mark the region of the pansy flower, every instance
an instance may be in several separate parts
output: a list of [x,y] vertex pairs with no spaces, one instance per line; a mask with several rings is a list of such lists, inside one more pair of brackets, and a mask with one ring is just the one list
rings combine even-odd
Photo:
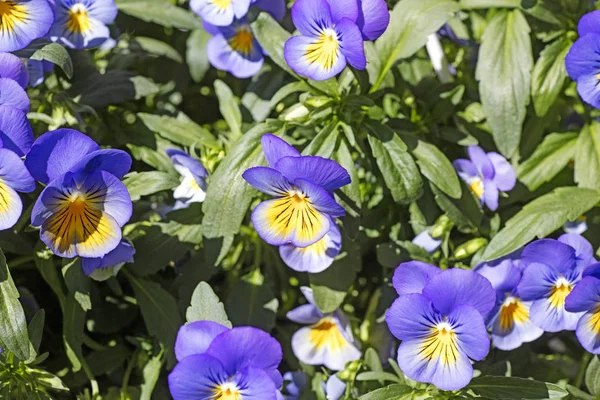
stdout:
[[[264,62],[264,51],[256,39],[249,23],[245,17],[240,19],[236,19],[230,24],[226,26],[211,25],[205,21],[204,25],[206,30],[214,36],[209,41],[207,45],[207,56],[212,66],[220,70],[229,72],[236,77],[242,79],[251,77],[258,73],[262,67]],[[286,8],[284,0],[270,0],[266,1],[258,1],[254,5],[265,10],[278,20],[284,17]]]
[[592,245],[584,238],[576,234],[563,234],[558,240],[550,239],[537,240],[524,248],[522,255],[522,260],[525,265],[523,276],[517,288],[522,300],[533,302],[530,308],[530,317],[534,324],[548,332],[557,332],[563,330],[575,330],[582,312],[570,312],[565,309],[565,300],[580,279],[585,268],[594,262]]
[[565,300],[565,309],[570,312],[578,314],[584,313],[578,322],[576,329],[576,334],[581,345],[589,352],[595,354],[600,354],[600,263],[595,263],[586,268],[582,274],[583,278],[574,288]]
[[400,265],[394,275],[394,285],[399,295],[386,314],[386,320],[392,334],[402,341],[398,351],[398,363],[403,372],[411,379],[421,382],[431,383],[443,390],[457,390],[467,385],[473,377],[473,368],[470,360],[482,360],[489,352],[489,343],[484,318],[492,309],[495,303],[495,293],[489,281],[482,276],[472,271],[456,269],[441,271],[433,266],[422,263],[411,262]]
[[265,201],[256,206],[252,214],[252,222],[259,236],[269,244],[278,246],[290,243],[297,247],[307,247],[321,240],[331,229],[331,218],[345,216],[345,210],[336,202],[331,193],[335,190],[350,183],[350,177],[347,171],[334,161],[316,156],[301,156],[298,151],[281,139],[268,133],[261,138],[264,154],[270,167],[254,167],[244,171],[243,178],[257,190],[275,197],[275,199]]
[[190,5],[191,9],[202,18],[202,20],[212,25],[219,26],[228,26],[232,24],[235,18],[240,19],[246,16],[252,2],[251,0],[191,0]]
[[295,25],[301,35],[292,37],[285,42],[284,54],[287,64],[298,74],[316,80],[326,80],[338,74],[349,64],[357,69],[363,70],[367,67],[362,34],[355,21],[358,15],[358,6],[355,0],[336,1],[329,3],[325,0],[297,0],[292,7],[292,18]]
[[16,224],[22,212],[23,205],[20,197],[17,192],[33,192],[36,187],[35,181],[30,174],[21,158],[12,151],[5,148],[0,148],[0,230],[4,230],[10,228]]
[[276,400],[280,396],[279,389],[283,383],[283,379],[277,368],[282,359],[282,349],[278,342],[267,333],[259,329],[251,327],[238,327],[231,329],[212,321],[196,321],[180,327],[175,346],[175,352],[178,363],[168,377],[170,392],[175,400],[218,399],[245,399]]
[[485,153],[481,147],[477,146],[469,146],[468,149],[470,160],[462,159],[454,160],[453,165],[461,179],[465,181],[480,200],[482,205],[485,203],[490,210],[495,211],[498,207],[499,191],[507,192],[513,189],[516,183],[516,175],[514,169],[503,156],[495,152]]
[[496,292],[496,305],[487,318],[488,327],[491,331],[493,345],[502,350],[513,350],[525,343],[534,341],[542,335],[544,331],[532,323],[529,317],[529,312],[532,302],[526,302],[521,299],[517,290],[522,274],[522,266],[520,260],[516,254],[514,257],[509,257],[493,262],[480,264],[475,271],[487,278],[491,283]]
[[175,149],[168,149],[166,152],[170,158],[176,171],[182,176],[181,184],[174,190],[174,198],[187,205],[195,202],[200,203],[204,201],[206,197],[206,191],[207,187],[206,180],[208,173],[200,161],[192,157],[187,153],[183,151]]
[[68,129],[59,129],[40,136],[36,141],[26,159],[26,165],[34,178],[47,186],[42,192],[35,204],[31,218],[32,226],[41,226],[40,235],[43,242],[57,255],[67,258],[78,256],[86,258],[97,258],[108,254],[118,246],[122,237],[121,227],[131,218],[132,203],[125,185],[119,181],[131,168],[131,157],[125,152],[118,150],[102,150],[92,139],[77,131]]
[[422,248],[426,251],[431,254],[435,252],[440,246],[443,240],[436,238],[431,237],[431,228],[425,228],[422,232],[418,234],[413,238],[412,243]]
[[330,224],[331,228],[327,234],[317,242],[307,247],[303,248],[288,244],[279,247],[279,252],[284,263],[294,270],[300,272],[318,273],[327,269],[332,263],[341,250],[342,240],[340,231],[334,220],[330,220]]
[[298,323],[311,325],[298,330],[292,337],[292,349],[297,358],[302,362],[309,365],[324,365],[328,368],[336,371],[344,369],[346,363],[360,359],[361,353],[355,342],[349,322],[344,313],[340,310],[327,314],[321,312],[314,302],[313,294],[310,288],[302,287],[301,289],[308,302],[287,313],[287,318]]
[[[303,372],[288,372],[284,374],[285,388],[283,392],[283,396],[285,400],[299,400],[303,398],[302,396],[309,387],[309,378],[307,374]],[[333,373],[328,379],[327,382],[321,382],[327,400],[338,400],[344,395],[346,388],[346,384]]]
[[27,68],[20,58],[12,54],[8,53],[0,53],[0,64],[3,68],[0,68],[0,79],[11,79],[15,81],[24,89],[26,88],[29,81],[29,76]]
[[52,24],[54,17],[53,11],[47,0],[8,0],[6,1],[0,1],[0,52],[11,52],[20,50],[26,47],[34,40],[45,36],[48,32]]
[[135,250],[129,242],[122,240],[115,249],[111,251],[103,257],[93,258],[82,258],[81,260],[82,268],[86,276],[90,276],[95,280],[100,281],[104,281],[117,274],[124,265],[126,263],[133,263],[134,261]]
[[581,235],[587,231],[588,230],[587,219],[585,216],[583,216],[574,221],[570,221],[566,222],[563,226],[563,231],[567,233],[573,233]]
[[598,84],[600,80],[598,76],[598,64],[600,60],[600,11],[596,10],[584,15],[580,20],[578,26],[578,30],[580,37],[572,46],[567,55],[565,61],[568,74],[577,84],[577,90],[582,99],[587,103],[597,108],[600,108],[600,90],[598,90]]
[[56,12],[54,24],[50,30],[49,36],[52,41],[58,42],[70,48],[77,49],[83,49],[98,46],[105,42],[110,36],[110,29],[106,26],[114,21],[118,12],[117,8],[113,0],[56,0]]

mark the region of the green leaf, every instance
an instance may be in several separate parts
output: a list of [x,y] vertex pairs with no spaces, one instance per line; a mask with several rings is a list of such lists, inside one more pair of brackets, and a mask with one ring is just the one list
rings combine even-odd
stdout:
[[68,52],[64,47],[56,43],[51,43],[46,45],[42,48],[34,52],[32,56],[30,57],[32,60],[47,61],[59,66],[64,72],[66,76],[70,79],[73,77],[73,64]]
[[359,209],[362,205],[359,175],[350,151],[350,149],[345,140],[341,140],[335,155],[335,160],[343,167],[347,170],[351,178],[351,183],[341,188],[342,192],[346,194],[355,204]]
[[180,183],[180,179],[176,175],[158,171],[149,171],[145,172],[132,172],[127,175],[123,181],[131,197],[131,201],[137,201],[143,196],[145,196],[166,190],[170,190],[175,187]]
[[377,62],[380,66],[377,72],[375,82],[371,89],[374,93],[380,86],[393,65],[399,60],[410,57],[426,44],[428,35],[438,31],[459,9],[458,2],[450,0],[402,0],[396,4],[391,14],[391,20],[387,30],[376,42],[376,47],[379,58]]
[[519,9],[509,11],[503,10],[497,13],[492,19],[485,30],[482,39],[476,71],[476,78],[480,82],[479,86],[482,105],[493,134],[495,143],[502,154],[510,159],[519,146],[523,122],[526,115],[526,108],[529,103],[529,95],[531,84],[531,72],[533,65],[529,25]]
[[142,374],[143,372],[144,383],[140,387],[141,391],[140,396],[140,400],[151,400],[154,389],[160,376],[161,371],[163,362],[162,354],[152,357],[146,364],[143,369]]
[[336,121],[332,121],[323,128],[321,130],[305,148],[302,153],[304,155],[321,156],[319,157],[330,158],[336,146],[339,133],[338,124]]
[[85,317],[86,313],[73,295],[69,295],[65,300],[63,310],[63,339],[67,356],[73,367],[73,371],[76,372],[82,368],[83,355],[82,350],[83,339],[85,327]]
[[458,200],[447,197],[442,191],[435,186],[431,185],[432,190],[435,196],[435,200],[441,209],[446,213],[448,217],[456,226],[460,230],[466,233],[471,233],[477,231],[481,223],[482,213],[480,202],[468,185],[462,179],[460,183],[462,191],[462,196]]
[[585,382],[586,386],[591,394],[596,396],[600,395],[600,360],[598,356],[594,356],[588,366],[586,371],[585,378]]
[[572,45],[572,41],[565,36],[560,38],[548,45],[541,51],[540,56],[536,62],[532,74],[532,97],[533,103],[536,113],[539,117],[546,115],[560,93],[564,84],[566,78],[568,77],[565,65],[565,58]]
[[578,388],[574,386],[567,384],[566,389],[575,399],[580,400],[595,400],[594,396],[593,396]]
[[579,217],[598,204],[600,200],[600,192],[589,189],[573,187],[561,187],[552,192],[535,199],[523,207],[523,209],[506,222],[506,226],[491,240],[482,257],[482,261],[497,259],[518,249],[537,237],[542,238],[547,236],[564,225],[568,221],[572,221]]
[[364,372],[357,375],[356,380],[359,381],[372,381],[376,380],[382,382],[387,381],[401,383],[401,380],[394,374],[386,372],[380,371],[367,371],[369,372]]
[[119,104],[127,101],[139,99],[156,93],[160,90],[152,81],[147,78],[140,76],[135,76],[132,72],[117,70],[109,70],[105,74],[95,73],[87,75],[82,78],[80,74],[76,74],[76,79],[70,91],[73,97],[80,96],[79,103],[95,108],[103,108],[115,104]]
[[485,376],[474,378],[466,388],[471,390],[477,394],[492,399],[513,400],[529,399],[527,400],[557,399],[566,397],[569,392],[554,384],[547,383],[521,378],[497,376]]
[[[382,125],[378,128],[372,128],[368,136],[368,140],[371,146],[373,156],[382,174],[387,187],[390,191],[394,200],[399,203],[407,204],[417,199],[421,196],[423,183],[418,169],[414,160],[407,150],[407,146],[398,135]],[[373,135],[378,133],[378,137]]]
[[266,284],[256,284],[243,281],[239,281],[232,287],[229,295],[225,303],[231,323],[235,326],[253,326],[269,332],[275,324],[275,320],[276,314],[279,304],[273,293]]
[[551,180],[573,160],[576,151],[577,133],[553,133],[546,136],[541,144],[539,144],[535,151],[525,162],[521,164],[517,170],[517,174],[519,181],[526,185],[530,191],[534,191],[546,182]]
[[43,332],[45,319],[45,309],[41,309],[36,312],[34,316],[31,320],[28,326],[28,332],[30,341],[35,351],[38,352],[41,341],[43,336]]
[[383,388],[378,389],[374,391],[361,396],[358,400],[398,400],[409,399],[412,394],[413,390],[410,386],[399,384],[394,384]]
[[410,151],[415,157],[423,175],[434,184],[443,192],[454,199],[459,199],[462,194],[461,184],[453,166],[444,153],[434,145],[409,135],[400,135],[402,139],[407,145]]
[[177,50],[167,43],[159,40],[148,37],[137,36],[132,38],[132,42],[136,44],[143,50],[148,53],[156,56],[160,56],[165,57],[174,61],[178,63],[183,63],[183,59]]
[[577,140],[577,144],[575,154],[575,182],[581,187],[600,190],[600,123],[596,121],[592,121],[590,125],[586,125],[581,131]]
[[203,320],[213,321],[228,327],[231,328],[232,324],[229,320],[223,304],[208,283],[204,282],[200,282],[195,289],[192,295],[191,303],[186,312],[186,318],[188,323],[191,322]]
[[517,8],[521,7],[522,0],[460,0],[460,4],[461,8],[466,9],[492,8]]
[[160,0],[116,0],[115,3],[120,11],[124,13],[135,17],[147,22],[153,22],[166,27],[173,27],[188,30],[202,28],[202,21],[190,11],[178,7],[168,1]]
[[265,162],[260,143],[262,135],[276,131],[281,124],[277,121],[269,121],[269,122],[256,125],[253,129],[245,133],[230,150],[212,176],[208,186],[206,199],[203,205],[204,218],[202,222],[205,238],[231,237],[237,233],[254,196],[258,194],[256,190],[246,183],[242,177],[243,172],[248,168],[264,164]]
[[190,75],[195,82],[200,82],[203,80],[206,73],[211,67],[206,54],[206,49],[208,42],[212,36],[203,29],[195,29],[189,36],[186,43],[186,59],[189,69]]
[[178,144],[189,147],[193,146],[202,145],[218,149],[219,145],[215,137],[211,133],[194,122],[190,119],[185,114],[181,113],[175,118],[166,116],[162,116],[143,113],[137,113],[138,116],[149,130],[158,134],[164,138]]
[[284,58],[284,44],[292,35],[287,31],[269,14],[263,11],[252,24],[252,28],[257,40],[261,46],[273,61],[281,68],[297,78],[299,77],[290,68]]
[[30,343],[24,311],[19,301],[19,294],[10,274],[3,252],[0,249],[0,338],[8,350],[12,352],[19,359],[23,361],[32,361],[35,357],[35,352]]
[[63,259],[63,264],[62,273],[66,284],[69,291],[85,312],[91,310],[92,306],[90,295],[90,278],[85,275],[83,271],[80,258],[73,259]]
[[126,274],[132,286],[139,305],[147,328],[149,333],[157,337],[167,351],[168,361],[168,367],[171,368],[176,362],[173,350],[177,333],[183,322],[178,309],[176,301],[173,296],[163,289],[158,283],[142,278],[137,278],[127,272]]
[[214,83],[215,92],[219,101],[219,108],[232,133],[234,138],[239,138],[242,134],[242,115],[236,98],[227,84],[220,80],[216,80]]

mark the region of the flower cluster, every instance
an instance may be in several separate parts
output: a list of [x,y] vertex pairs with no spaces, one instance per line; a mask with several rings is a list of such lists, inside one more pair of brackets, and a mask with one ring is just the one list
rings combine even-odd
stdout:
[[[107,24],[113,23],[118,11],[113,0],[12,0],[0,2],[0,20],[2,24],[0,31],[0,51],[9,52],[20,50],[26,47],[35,39],[46,38],[74,49],[81,49],[101,45],[111,36]],[[41,63],[34,63],[35,67],[38,72]],[[42,71],[44,67],[42,63]]]
[[344,216],[346,211],[335,201],[332,192],[350,183],[351,179],[347,171],[334,161],[317,156],[302,156],[298,151],[281,139],[268,133],[262,137],[262,146],[267,161],[270,167],[253,167],[244,172],[243,178],[256,189],[275,198],[261,203],[252,212],[252,221],[257,232],[261,238],[271,245],[280,246],[280,253],[284,261],[294,270],[315,273],[320,272],[329,267],[341,248],[341,237],[334,218]]
[[366,58],[364,48],[364,40],[374,40],[381,36],[388,26],[390,18],[386,2],[382,0],[297,0],[292,7],[292,17],[294,24],[301,35],[290,38],[285,45],[285,59],[288,65],[298,74],[316,80],[325,80],[333,77],[341,72],[348,64],[357,69],[362,70],[366,69]]
[[578,31],[580,38],[573,44],[566,57],[566,68],[569,75],[577,84],[577,90],[582,99],[587,103],[597,108],[600,108],[600,90],[598,90],[598,84],[600,80],[598,76],[598,64],[600,61],[600,11],[596,10],[584,15],[580,20],[578,24]]
[[465,181],[480,200],[481,204],[486,204],[489,209],[493,211],[498,209],[499,191],[507,192],[513,189],[516,184],[516,174],[513,168],[503,156],[494,152],[490,152],[486,154],[482,148],[478,146],[469,146],[468,149],[470,160],[462,159],[455,160],[453,164],[461,179]]
[[236,327],[231,329],[212,321],[196,321],[180,327],[175,346],[175,352],[178,362],[169,376],[169,387],[174,400],[217,399],[248,399],[277,400],[281,395],[279,391],[283,383],[283,378],[277,369],[282,359],[282,349],[278,342],[268,334],[258,329],[250,327]]

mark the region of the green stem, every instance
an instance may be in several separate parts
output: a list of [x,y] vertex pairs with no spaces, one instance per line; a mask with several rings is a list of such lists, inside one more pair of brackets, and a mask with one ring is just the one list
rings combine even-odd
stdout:
[[100,392],[99,391],[99,387],[97,381],[96,381],[93,373],[85,360],[81,360],[82,368],[86,376],[90,382],[92,390],[92,398],[95,399],[99,396]]
[[576,378],[574,386],[580,389],[582,385],[584,380],[586,370],[592,356],[589,352],[585,352],[582,358]]
[[127,366],[124,376],[121,391],[121,398],[125,398],[123,397],[127,392],[128,386],[131,375],[136,362],[139,351],[139,349],[137,349],[131,358]]

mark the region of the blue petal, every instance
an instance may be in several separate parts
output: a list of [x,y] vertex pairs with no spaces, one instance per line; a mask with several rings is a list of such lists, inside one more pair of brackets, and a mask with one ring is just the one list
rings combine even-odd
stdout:
[[[247,49],[236,49],[232,46],[237,42],[220,34],[210,39],[207,46],[207,55],[210,62],[217,69],[229,72],[236,77],[242,79],[249,78],[257,74],[261,69],[264,63],[264,57],[262,48],[253,36]],[[240,39],[240,44],[245,42]],[[251,33],[248,28],[247,32]]]
[[534,263],[527,266],[524,271],[520,282],[517,288],[517,292],[522,299],[526,301],[531,301],[543,298],[550,292],[555,282],[559,279],[560,275],[555,269],[545,264]]
[[5,148],[14,152],[21,157],[28,153],[33,143],[33,132],[25,113],[12,107],[0,106],[0,140]]
[[319,321],[324,315],[315,305],[311,304],[304,304],[288,312],[286,315],[287,318],[294,322],[302,324],[313,324]]
[[348,63],[356,69],[363,70],[366,68],[366,58],[364,49],[364,45],[361,32],[357,25],[348,18],[343,18],[336,26],[336,31],[338,35],[340,50]]
[[261,137],[261,142],[263,151],[266,159],[269,165],[274,168],[276,164],[281,158],[286,157],[299,157],[302,155],[297,150],[282,139],[274,135],[270,134],[266,134]]
[[590,33],[595,33],[600,34],[600,10],[595,10],[582,16],[578,24],[578,32],[581,37]]
[[565,63],[567,71],[572,80],[576,80],[585,75],[596,75],[600,69],[600,35],[596,34],[589,34],[580,38],[573,44],[566,57]]
[[284,176],[277,170],[267,167],[254,167],[245,171],[242,176],[248,183],[256,189],[264,193],[274,196],[284,196],[293,189],[292,186]]
[[30,101],[24,89],[14,80],[7,78],[0,78],[0,106],[6,106],[15,108],[25,113],[29,112],[30,106]]
[[359,14],[356,22],[362,33],[364,39],[372,41],[377,39],[384,33],[388,26],[390,21],[390,14],[385,0],[358,0],[359,8]]
[[440,273],[441,271],[438,267],[419,261],[412,261],[400,264],[395,271],[393,277],[393,285],[399,295],[418,293],[420,294],[427,283],[432,277]]
[[180,361],[191,355],[199,355],[205,353],[214,339],[220,334],[230,329],[213,321],[195,321],[182,326],[179,330],[175,345],[175,353],[178,360]]
[[29,81],[29,76],[27,68],[20,58],[12,54],[8,53],[0,53],[0,65],[2,65],[2,69],[0,71],[0,78],[6,78],[11,79],[17,82],[21,87],[25,89]]
[[331,217],[341,217],[345,215],[345,211],[343,207],[339,205],[331,195],[324,189],[320,186],[307,179],[294,179],[294,185],[299,189],[300,189],[315,209],[320,212],[328,215]]
[[576,330],[576,334],[581,345],[589,352],[593,354],[600,354],[600,303],[596,308],[584,314],[579,321]]
[[8,185],[16,191],[29,193],[34,191],[36,187],[35,181],[25,166],[21,158],[11,151],[6,149],[0,149],[0,180]]
[[521,268],[512,259],[505,259],[496,265],[492,266],[485,264],[481,264],[474,270],[477,272],[487,278],[491,283],[494,289],[500,292],[512,292],[520,282],[522,274]]
[[81,262],[84,273],[88,276],[98,269],[108,268],[120,265],[126,263],[133,263],[134,261],[133,257],[137,251],[128,242],[123,240],[116,248],[103,257],[97,258],[82,258]]
[[105,171],[113,175],[117,178],[121,179],[128,173],[131,168],[132,162],[131,156],[127,153],[121,150],[109,149],[102,149],[100,150],[94,151],[86,155],[74,165],[71,167],[70,172],[90,174],[96,171]]
[[333,263],[335,258],[340,252],[342,245],[342,241],[340,232],[335,222],[331,222],[331,229],[320,241],[310,246],[304,248],[300,248],[289,244],[280,246],[279,251],[281,257],[285,264],[291,268],[299,272],[319,273],[327,269]]
[[46,0],[16,0],[10,7],[22,7],[22,12],[27,16],[19,20],[12,19],[13,24],[11,29],[3,27],[0,31],[0,52],[11,52],[23,49],[29,45],[33,40],[44,37],[52,25],[54,18],[54,14],[52,9]]
[[494,176],[494,168],[492,162],[482,148],[478,146],[472,145],[467,148],[471,160],[476,167],[482,177],[486,179],[492,179]]
[[297,0],[292,7],[291,12],[293,21],[295,26],[302,35],[315,37],[319,36],[323,28],[329,28],[333,26],[333,20],[329,3],[325,0]]
[[596,262],[594,255],[594,251],[592,245],[582,236],[578,234],[572,233],[568,233],[560,236],[558,239],[559,242],[566,244],[572,247],[575,251],[577,267],[582,270],[592,264]]
[[342,19],[346,18],[352,22],[356,22],[359,12],[357,0],[327,0],[330,7],[331,13],[334,23],[339,23]]
[[298,179],[304,179],[322,187],[329,192],[333,191],[351,183],[351,179],[347,171],[336,162],[332,160],[314,156],[306,156],[302,157],[282,157],[275,165],[275,169],[279,170],[287,179],[293,182]]
[[[292,70],[298,74],[317,81],[321,81],[329,79],[337,75],[344,70],[347,64],[346,60],[340,51],[326,50],[321,46],[319,36],[294,36],[286,41],[284,48],[284,57],[288,65]],[[308,58],[307,54],[315,56]]]
[[600,304],[600,279],[590,276],[586,276],[579,282],[576,285],[567,297],[565,301],[565,309],[570,312],[586,312],[592,310]]
[[261,8],[265,11],[269,13],[275,20],[281,21],[284,17],[286,13],[287,9],[285,0],[254,0],[253,5],[254,6]]
[[174,400],[209,400],[214,398],[214,390],[219,384],[227,382],[231,375],[226,370],[219,360],[206,354],[201,355],[192,355],[181,360],[169,375],[168,380],[170,392]]
[[574,249],[568,245],[553,239],[542,239],[533,242],[525,247],[522,254],[522,259],[525,264],[538,263],[544,264],[554,268],[556,271],[563,274],[575,268],[576,262],[576,253]]
[[403,295],[396,299],[386,313],[386,320],[391,333],[397,338],[404,341],[422,338],[428,334],[435,325],[444,318],[436,312],[430,299],[421,294],[409,294]]

